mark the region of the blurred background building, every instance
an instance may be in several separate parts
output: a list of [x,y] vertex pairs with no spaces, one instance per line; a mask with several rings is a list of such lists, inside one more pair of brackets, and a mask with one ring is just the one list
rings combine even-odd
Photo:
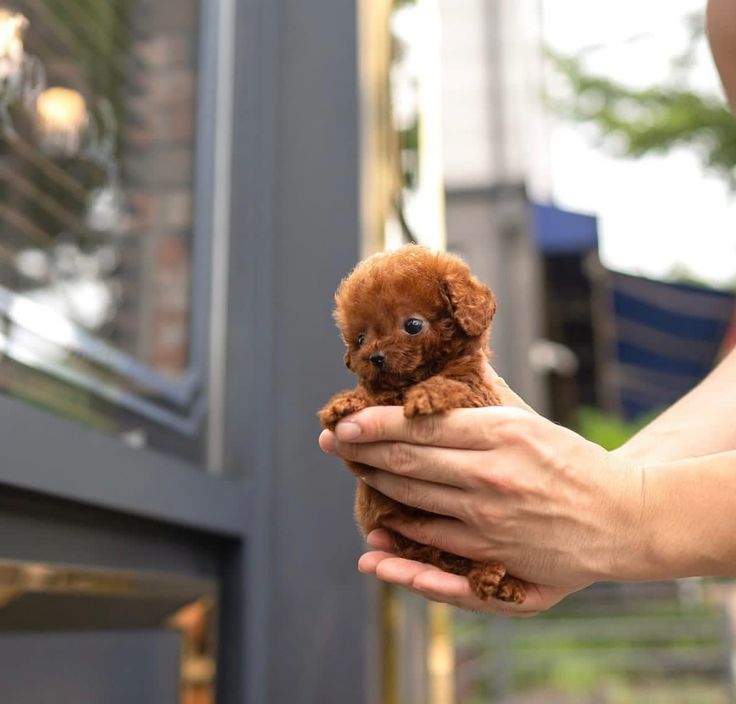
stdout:
[[699,580],[647,585],[596,585],[534,621],[514,622],[458,613],[360,578],[353,565],[361,547],[351,516],[353,480],[317,451],[315,410],[339,387],[351,385],[330,316],[334,287],[360,256],[413,241],[458,252],[493,287],[499,304],[492,337],[495,367],[534,408],[609,448],[621,443],[643,422],[696,384],[734,343],[733,120],[724,108],[703,39],[701,0],[589,3],[579,0],[320,0],[302,3],[267,0],[9,0],[0,2],[0,391],[0,701],[89,703],[366,702],[385,704],[724,702],[734,701],[734,598],[730,583]]

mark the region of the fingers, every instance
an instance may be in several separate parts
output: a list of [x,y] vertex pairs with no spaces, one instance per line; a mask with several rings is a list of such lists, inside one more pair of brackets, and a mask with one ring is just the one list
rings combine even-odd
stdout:
[[459,518],[467,518],[468,513],[466,509],[468,502],[467,493],[458,488],[417,479],[411,479],[377,469],[368,471],[360,478],[370,487],[402,504],[421,509],[430,513]]
[[[441,518],[437,517],[410,521],[395,520],[386,520],[386,526],[394,531],[423,545],[429,545],[453,554],[481,561],[489,559],[489,547],[488,540],[483,538],[479,533],[462,521],[451,518]],[[390,544],[387,548],[384,543],[380,543],[381,549],[390,549]],[[372,547],[380,547],[373,544],[369,542]]]
[[383,551],[370,551],[361,556],[358,562],[358,568],[361,573],[368,574],[375,574],[376,568],[379,562],[396,556],[391,553]]
[[569,590],[537,587],[537,585],[528,585],[527,598],[523,604],[512,604],[494,600],[482,601],[474,595],[466,578],[445,572],[434,566],[397,557],[393,554],[382,551],[368,552],[360,558],[361,572],[368,574],[373,574],[383,581],[403,587],[431,600],[450,604],[462,608],[492,614],[506,616],[532,616],[548,608],[565,596]]
[[385,550],[389,551],[393,549],[393,540],[389,532],[383,529],[377,529],[370,532],[366,537],[366,541],[369,546],[377,550]]
[[374,406],[358,412],[341,421],[336,428],[336,439],[344,443],[372,443],[385,441],[463,449],[491,449],[502,441],[494,435],[497,430],[528,415],[528,409],[500,406],[496,407],[455,409],[444,413],[410,419],[405,418],[401,406]]
[[323,449],[339,456],[345,460],[392,472],[400,476],[463,488],[476,487],[481,469],[478,464],[474,453],[462,450],[414,445],[402,442],[378,442],[365,444],[334,442],[334,436],[330,437],[327,430],[320,437],[320,445]]

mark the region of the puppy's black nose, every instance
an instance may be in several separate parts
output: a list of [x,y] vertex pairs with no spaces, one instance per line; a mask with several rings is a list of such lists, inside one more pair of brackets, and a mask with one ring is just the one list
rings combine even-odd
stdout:
[[382,352],[376,352],[371,354],[369,358],[370,362],[379,369],[383,367],[385,362],[385,354]]

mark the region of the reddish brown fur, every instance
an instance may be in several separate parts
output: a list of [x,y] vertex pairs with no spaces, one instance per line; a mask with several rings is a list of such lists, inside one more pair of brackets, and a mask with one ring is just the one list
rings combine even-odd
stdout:
[[[373,405],[403,405],[407,418],[444,412],[453,408],[497,405],[499,401],[492,387],[485,381],[483,372],[491,320],[495,312],[495,302],[491,290],[473,277],[467,265],[459,258],[443,253],[434,253],[423,247],[410,245],[395,252],[376,255],[358,264],[337,290],[335,317],[346,345],[345,364],[358,376],[359,384],[354,390],[341,392],[332,398],[319,414],[323,428],[334,429],[338,421],[349,414]],[[504,566],[497,562],[478,562],[414,542],[393,532],[396,550],[399,555],[435,565],[447,571],[467,576],[475,593],[484,600],[490,597],[521,603],[526,596],[522,583],[507,575]],[[418,518],[429,514],[396,502],[359,482],[354,513],[364,534],[383,526],[388,517]],[[426,321],[422,332],[414,337],[403,330],[404,321],[413,317]],[[378,369],[368,358],[378,351],[386,355],[384,368]],[[366,336],[362,344],[358,344],[358,335]]]

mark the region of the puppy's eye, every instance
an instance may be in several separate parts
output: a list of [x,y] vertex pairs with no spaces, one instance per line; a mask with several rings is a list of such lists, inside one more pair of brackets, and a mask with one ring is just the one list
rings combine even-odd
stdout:
[[366,336],[366,335],[362,333],[357,336],[356,341],[357,345],[360,346],[365,342]]
[[422,330],[424,326],[423,321],[415,318],[411,318],[404,322],[404,331],[410,335],[415,335],[419,334]]

